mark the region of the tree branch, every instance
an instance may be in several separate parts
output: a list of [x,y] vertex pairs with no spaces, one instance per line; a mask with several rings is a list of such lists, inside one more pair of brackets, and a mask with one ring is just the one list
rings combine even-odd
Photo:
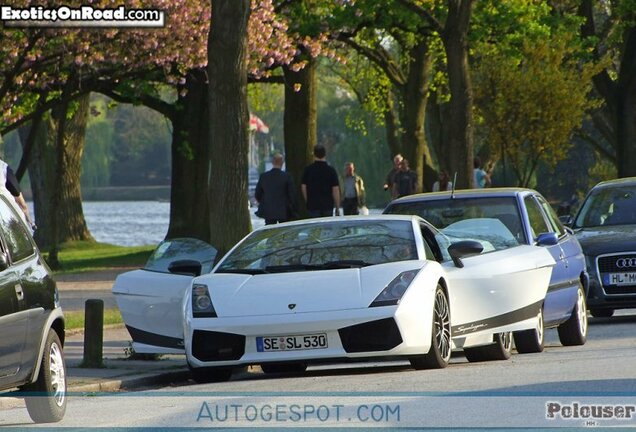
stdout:
[[384,71],[387,76],[396,86],[401,87],[405,85],[406,79],[402,70],[400,70],[390,58],[389,54],[381,47],[373,49],[366,46],[364,46],[349,38],[345,38],[343,41],[358,52],[366,57]]
[[427,21],[432,28],[439,33],[442,34],[444,29],[443,25],[427,10],[407,0],[398,0],[399,3],[422,18]]

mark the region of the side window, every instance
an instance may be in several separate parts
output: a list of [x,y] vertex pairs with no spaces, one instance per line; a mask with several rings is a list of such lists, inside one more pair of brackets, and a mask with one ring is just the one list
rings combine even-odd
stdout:
[[524,199],[525,206],[527,210],[531,231],[533,241],[538,235],[542,233],[551,231],[546,224],[545,220],[543,216],[541,208],[539,206],[532,196],[526,196]]
[[27,231],[24,225],[2,197],[0,200],[0,229],[6,241],[8,250],[13,262],[17,262],[34,254],[34,249]]
[[541,197],[537,197],[537,198],[547,217],[551,226],[552,226],[552,231],[556,233],[558,237],[562,237],[565,233],[565,229],[559,220],[551,206]]
[[438,261],[433,250],[433,249],[429,243],[431,234],[429,228],[424,225],[420,225],[425,251],[425,256],[427,260]]

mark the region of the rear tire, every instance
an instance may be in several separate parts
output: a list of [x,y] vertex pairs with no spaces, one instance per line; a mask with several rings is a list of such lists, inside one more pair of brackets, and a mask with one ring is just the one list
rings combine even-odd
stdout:
[[567,346],[584,345],[586,340],[588,326],[587,319],[587,311],[584,291],[579,287],[577,295],[577,301],[570,317],[567,321],[558,326],[558,334],[562,345]]
[[448,365],[451,355],[451,332],[450,309],[449,303],[446,295],[442,287],[438,284],[435,291],[431,340],[431,346],[427,354],[415,356],[409,358],[412,367],[417,370],[428,369],[444,368]]
[[591,315],[596,318],[607,318],[612,317],[614,313],[614,309],[598,309],[592,308],[589,310]]
[[189,362],[188,364],[192,377],[195,382],[200,383],[224,382],[230,380],[232,373],[232,367],[193,367]]
[[522,354],[529,353],[536,353],[544,351],[544,332],[545,332],[543,316],[543,308],[541,308],[538,315],[538,324],[536,329],[531,329],[523,331],[513,332],[515,345],[517,352]]
[[64,416],[66,410],[67,400],[66,394],[67,390],[66,369],[61,342],[58,335],[55,330],[50,329],[46,340],[37,380],[23,388],[26,392],[32,392],[38,395],[25,397],[26,408],[32,420],[36,423],[48,423],[59,422]]
[[266,374],[291,373],[302,373],[306,371],[307,367],[307,363],[297,362],[291,363],[263,363],[260,365],[262,370]]
[[500,360],[506,360],[510,358],[512,349],[512,338],[513,340],[512,332],[506,332],[504,333],[498,333],[493,335],[494,341],[492,344],[483,346],[464,348],[464,353],[469,362],[476,362]]

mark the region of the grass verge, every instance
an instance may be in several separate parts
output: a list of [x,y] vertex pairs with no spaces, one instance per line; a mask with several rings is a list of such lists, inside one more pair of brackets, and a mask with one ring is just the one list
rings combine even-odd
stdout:
[[[84,316],[84,311],[64,311],[65,323],[65,327],[67,330],[76,329],[84,329],[84,325],[85,321]],[[112,308],[114,309],[104,309],[104,325],[120,324],[124,322],[118,309]]]
[[[61,267],[56,273],[72,273],[97,270],[120,267],[142,267],[156,246],[154,245],[129,247],[112,245],[110,244],[85,241],[78,241],[65,243],[60,247],[59,256]],[[46,250],[44,254],[46,257]]]

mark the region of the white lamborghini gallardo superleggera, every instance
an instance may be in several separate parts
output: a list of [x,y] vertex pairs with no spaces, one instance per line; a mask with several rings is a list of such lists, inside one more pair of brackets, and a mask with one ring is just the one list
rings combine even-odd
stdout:
[[[510,332],[536,328],[540,308],[546,294],[554,261],[549,252],[540,246],[523,245],[502,250],[483,240],[448,238],[418,216],[378,216],[313,219],[263,227],[246,236],[208,273],[194,278],[186,285],[187,275],[162,275],[179,278],[182,288],[171,291],[172,300],[163,300],[147,291],[143,275],[123,275],[114,288],[123,317],[141,352],[177,352],[183,348],[196,381],[216,381],[230,379],[233,367],[259,363],[264,372],[303,371],[310,363],[386,357],[408,359],[415,369],[446,367],[453,349],[462,349],[470,361],[509,359],[512,344]],[[168,309],[171,302],[174,309],[180,307],[182,328],[170,323]],[[173,274],[192,267],[194,262],[179,260],[172,267]],[[182,304],[174,304],[181,293]]]

